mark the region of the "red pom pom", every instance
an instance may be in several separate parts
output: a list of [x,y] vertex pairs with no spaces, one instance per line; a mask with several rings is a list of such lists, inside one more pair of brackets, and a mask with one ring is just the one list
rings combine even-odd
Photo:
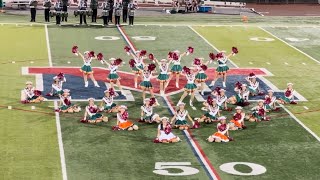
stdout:
[[238,49],[236,47],[232,47],[232,51],[235,55],[236,54],[238,53]]
[[97,56],[97,60],[101,61],[102,59],[103,61],[103,54],[102,53],[98,53]]
[[62,78],[64,77],[64,73],[61,72],[56,76],[61,79]]
[[228,137],[229,141],[234,141],[234,138],[230,137]]
[[157,138],[156,138],[152,141],[155,143],[160,143],[159,139]]
[[242,118],[241,114],[237,113],[233,116],[234,121],[235,119],[236,121],[241,119]]
[[265,114],[265,110],[262,108],[258,110],[258,115],[260,116],[264,116]]
[[194,61],[194,65],[200,65],[201,64],[201,60],[197,58],[195,58]]
[[242,85],[239,81],[235,83],[235,88],[241,89]]
[[121,115],[122,119],[127,120],[129,116],[127,111],[123,111],[125,112]]
[[150,106],[151,106],[156,103],[156,99],[153,97],[154,98],[150,98],[150,103],[149,101]]
[[211,60],[215,60],[216,56],[214,53],[209,53],[209,57]]
[[140,56],[145,56],[147,53],[147,51],[145,50],[141,50],[140,52]]
[[129,62],[129,64],[131,68],[135,67],[135,63],[136,63],[134,59],[130,59]]
[[115,60],[114,61],[114,65],[120,65],[122,63],[122,59],[118,58]]
[[205,71],[207,70],[207,66],[203,64],[203,65],[200,66],[204,72]]
[[115,130],[120,130],[119,126],[112,126],[112,130],[117,131]]
[[194,48],[192,47],[188,47],[187,51],[191,54],[194,52]]
[[37,96],[41,96],[42,92],[41,94],[41,91],[37,90],[34,90],[34,95]]
[[154,59],[154,55],[151,53],[148,55],[149,59],[153,61]]
[[152,72],[153,71],[155,70],[156,66],[155,64],[149,64],[148,67],[148,71]]
[[250,77],[255,76],[255,75],[252,71],[249,75]]
[[207,98],[207,102],[210,106],[211,105],[213,104],[213,100],[211,96],[208,96]]
[[195,121],[193,127],[191,128],[196,129],[200,128],[200,125],[199,121]]
[[109,88],[109,91],[108,89],[110,96],[112,96],[116,93],[115,92],[113,88]]
[[173,52],[169,52],[168,54],[168,58],[172,59],[173,57]]
[[179,60],[179,55],[177,53],[173,53],[172,56],[173,60],[177,60],[175,61]]
[[82,123],[87,123],[89,121],[87,120],[83,119],[79,121]]
[[269,97],[267,97],[264,102],[266,104],[270,104],[271,102],[271,98]]
[[89,57],[95,57],[95,55],[94,51],[90,51],[89,53]]
[[216,58],[219,59],[224,57],[224,55],[221,51],[220,53],[216,54]]
[[217,86],[213,91],[217,92],[218,94],[219,96],[220,94],[221,87]]
[[78,51],[78,46],[73,46],[72,49],[72,53],[76,54]]
[[291,90],[286,90],[285,95],[287,97],[289,97],[291,94]]
[[186,74],[191,74],[191,72],[190,68],[189,68],[185,66],[184,65],[183,70]]
[[130,52],[131,48],[129,46],[125,46],[124,48],[125,52]]

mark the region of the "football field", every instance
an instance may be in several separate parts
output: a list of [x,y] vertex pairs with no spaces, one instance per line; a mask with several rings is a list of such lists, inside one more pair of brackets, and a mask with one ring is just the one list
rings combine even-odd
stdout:
[[[285,180],[298,179],[320,179],[318,172],[320,155],[317,151],[320,147],[320,125],[318,121],[320,117],[320,85],[319,81],[320,65],[319,38],[320,27],[271,26],[219,25],[177,25],[169,24],[129,26],[105,28],[98,26],[84,27],[64,26],[58,27],[49,25],[4,24],[0,25],[0,38],[2,42],[0,50],[1,112],[0,143],[2,147],[0,151],[0,179],[61,179],[65,180],[110,179],[228,179],[281,179]],[[192,46],[196,52],[183,58],[182,65],[191,66],[194,57],[203,57],[208,60],[208,53],[223,50],[230,52],[232,46],[239,48],[239,54],[232,57],[228,64],[231,69],[227,85],[228,97],[232,96],[235,81],[245,82],[245,78],[251,71],[256,73],[264,91],[272,88],[279,97],[289,81],[294,83],[298,104],[281,106],[281,111],[268,113],[272,120],[268,122],[251,123],[246,120],[247,129],[240,131],[231,131],[231,135],[235,140],[228,143],[209,143],[205,139],[216,131],[216,124],[201,124],[201,128],[182,131],[175,129],[174,133],[183,140],[177,144],[159,144],[153,143],[157,130],[157,124],[138,123],[142,103],[141,90],[134,88],[132,72],[128,62],[130,58],[123,50],[123,46],[130,46],[133,50],[144,49],[159,59],[165,58],[169,51],[176,50],[185,51],[188,46]],[[70,52],[73,45],[78,45],[80,51],[93,50],[97,53],[102,52],[106,58],[121,58],[125,63],[119,70],[121,82],[129,96],[116,98],[116,103],[128,106],[129,119],[139,125],[139,131],[114,131],[110,128],[116,124],[116,114],[104,114],[109,117],[109,122],[95,125],[80,123],[84,112],[70,114],[54,112],[57,102],[53,99],[37,104],[20,104],[20,92],[24,87],[25,81],[30,80],[46,94],[51,85],[52,77],[62,71],[66,74],[67,81],[65,87],[71,90],[72,96],[84,110],[88,96],[102,99],[107,73],[106,67],[96,60],[92,62],[100,88],[95,88],[91,81],[88,88],[84,88],[82,76],[79,70],[83,62]],[[157,81],[154,82],[156,97],[161,105],[154,109],[161,116],[171,117],[182,91],[170,85],[168,94],[164,97],[160,96]],[[201,110],[202,102],[211,93],[207,90],[204,96],[197,94],[194,104],[196,109],[186,106],[193,119],[205,113]],[[245,107],[245,112],[250,114],[250,110],[263,96],[253,98],[249,107]],[[222,111],[221,114],[231,119],[233,112]],[[213,62],[209,67],[209,72],[218,66]],[[208,86],[213,77],[213,73],[208,73],[209,77]],[[220,79],[216,85],[222,86]],[[184,102],[190,102],[188,96]]]

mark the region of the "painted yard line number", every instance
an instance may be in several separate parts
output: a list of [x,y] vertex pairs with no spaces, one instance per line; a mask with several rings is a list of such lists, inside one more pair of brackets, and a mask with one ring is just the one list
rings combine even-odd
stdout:
[[[152,36],[132,36],[131,38],[137,41],[152,41],[156,40],[156,37]],[[117,36],[98,36],[94,38],[97,40],[104,40],[113,41],[118,40],[121,38]]]
[[[193,175],[199,173],[199,170],[195,168],[191,167],[191,162],[156,162],[155,165],[155,169],[153,173],[161,175],[170,176],[184,176]],[[266,172],[267,171],[265,167],[261,165],[253,163],[245,162],[231,162],[229,163],[225,163],[220,166],[220,170],[221,170],[229,174],[243,176],[249,176],[260,175]],[[251,168],[251,172],[247,173],[245,173],[238,171],[233,167],[237,165],[243,165],[247,166]],[[178,169],[182,172],[170,172],[169,169]]]

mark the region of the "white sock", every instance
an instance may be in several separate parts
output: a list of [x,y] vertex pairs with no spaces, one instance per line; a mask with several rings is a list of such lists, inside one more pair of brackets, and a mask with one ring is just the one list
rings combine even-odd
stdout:
[[88,81],[85,81],[85,87],[88,87]]
[[223,87],[226,87],[226,83],[224,81],[223,83]]

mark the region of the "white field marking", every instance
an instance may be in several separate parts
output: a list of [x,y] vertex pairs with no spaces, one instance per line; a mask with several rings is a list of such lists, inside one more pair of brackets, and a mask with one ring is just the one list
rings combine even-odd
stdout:
[[304,109],[308,110],[309,108],[307,106],[303,106],[304,108]]
[[36,89],[40,91],[43,91],[43,75],[41,74],[37,74],[35,75],[36,81]]
[[275,91],[280,91],[277,87],[263,76],[259,75],[256,76],[269,87],[274,91],[277,92]]
[[265,62],[269,65],[272,63],[269,62]]
[[[199,33],[194,29],[190,26],[188,26],[190,29],[200,37],[209,45],[218,52],[220,51],[207,40]],[[239,68],[234,62],[229,59],[229,61],[234,67]]]
[[31,64],[35,63],[33,62],[35,61],[30,61]]
[[110,89],[107,87],[109,87],[109,83],[105,82],[104,85],[105,83],[106,89]]
[[[59,112],[55,112],[56,125],[57,129],[58,142],[59,146],[60,156],[61,163],[62,175],[63,180],[67,180],[68,178],[67,179],[67,174],[65,158],[63,143],[62,138],[61,128]],[[55,109],[58,109],[58,105],[57,101],[54,101],[54,105]]]
[[199,102],[204,102],[205,100],[201,94],[197,91],[195,93],[195,99]]
[[22,67],[21,70],[21,74],[24,75],[28,75],[29,74],[28,69],[28,67]]
[[197,108],[193,106],[190,107],[194,110],[197,110]]
[[286,62],[284,62],[285,65],[290,65]]
[[179,93],[184,92],[184,88],[179,89],[181,90],[171,92],[169,93],[164,94],[167,96],[171,96]]
[[311,56],[302,51],[290,44],[280,38],[268,31],[261,27],[258,28],[272,36],[280,41],[284,43],[290,47],[296,50],[309,58],[314,61],[320,64],[320,61],[319,61]]
[[[210,167],[210,166],[202,154],[200,150],[195,143],[190,134],[187,130],[184,130],[184,132],[186,136],[190,142],[190,143],[194,149],[202,163],[203,163],[209,174],[211,179],[219,179]],[[172,106],[166,96],[162,98],[164,98],[164,100],[168,106],[172,114],[176,113],[175,112],[174,108]]]
[[135,52],[136,50],[132,43],[130,42],[128,38],[123,31],[118,25],[117,28],[121,34],[124,38],[125,40],[129,45],[131,49]]
[[50,46],[49,37],[47,25],[45,25],[45,28],[46,42],[48,52],[48,56],[49,66],[52,67],[53,66],[52,61],[51,50]]
[[280,105],[293,119],[299,124],[307,131],[315,138],[320,142],[320,138],[311,130],[306,126],[292,113],[284,106],[281,104]]
[[306,65],[306,63],[301,63],[304,65]]
[[252,65],[254,63],[250,62],[248,63]]

